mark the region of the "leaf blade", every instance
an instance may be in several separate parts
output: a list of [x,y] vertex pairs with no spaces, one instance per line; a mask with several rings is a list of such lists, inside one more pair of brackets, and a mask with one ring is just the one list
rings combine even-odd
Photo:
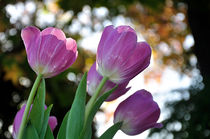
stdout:
[[34,126],[29,122],[24,131],[24,133],[22,139],[30,139],[28,138],[33,139],[39,139],[38,133],[37,132]]
[[116,90],[117,86],[115,86],[115,87],[105,93],[97,99],[92,109],[91,110],[86,122],[86,125],[83,125],[86,127],[84,127],[80,136],[81,139],[86,139],[86,136],[90,134],[91,133],[87,133],[90,132],[89,127],[91,130],[91,125],[94,117],[96,113],[99,109],[102,104],[110,95],[110,94]]
[[116,133],[121,127],[122,126],[122,122],[119,122],[117,123],[112,126],[107,130],[103,133],[99,139],[112,139]]
[[68,111],[66,114],[67,115],[65,115],[61,125],[58,132],[57,139],[65,139],[66,137],[66,131],[67,121],[69,113]]
[[[29,118],[31,122],[31,123],[37,131],[38,134],[40,134],[42,126],[42,125],[44,118],[44,113],[45,97],[45,81],[43,78],[40,84],[35,98],[34,101],[30,114]],[[37,122],[38,121],[40,122]]]
[[66,139],[73,139],[78,138],[83,128],[84,122],[85,109],[86,93],[86,87],[87,77],[87,73],[85,73],[77,89],[75,98],[74,99],[70,112],[68,116],[67,123],[66,135]]
[[50,117],[50,112],[52,108],[53,105],[51,104],[45,111],[44,115],[44,119],[41,131],[40,135],[40,139],[44,139],[48,125],[49,115]]
[[46,132],[45,137],[44,139],[54,139],[53,133],[50,128],[48,124]]

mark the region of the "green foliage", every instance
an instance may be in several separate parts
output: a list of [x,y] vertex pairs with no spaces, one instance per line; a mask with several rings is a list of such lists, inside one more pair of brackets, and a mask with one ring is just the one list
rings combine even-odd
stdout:
[[121,127],[122,126],[122,122],[119,122],[117,123],[112,126],[107,130],[106,129],[105,133],[103,133],[99,139],[112,139],[116,133]]
[[53,105],[51,105],[45,110],[44,117],[44,122],[43,122],[40,136],[40,139],[43,139],[45,136],[48,125],[49,115],[50,117],[50,112],[52,108]]
[[86,95],[86,87],[87,77],[87,73],[85,73],[80,83],[76,92],[76,95],[73,102],[69,115],[68,115],[66,131],[66,138],[70,139],[74,139],[78,137],[79,137],[80,134],[83,128],[84,122],[85,109]]
[[54,139],[53,133],[52,132],[49,126],[48,124],[46,134],[45,133],[45,138],[43,139]]
[[58,136],[57,134],[57,139],[65,139],[66,137],[66,130],[67,122],[69,113],[68,111],[63,119],[62,123],[59,129]]
[[[43,78],[40,84],[35,98],[32,109],[30,113],[30,120],[32,124],[35,128],[39,136],[40,132],[41,134],[42,125],[44,121],[44,113],[45,109],[44,111],[45,103],[45,81]],[[40,122],[37,122],[38,121]]]
[[38,133],[37,132],[34,126],[29,122],[27,125],[27,126],[24,131],[23,138],[24,139],[39,139]]
[[26,134],[25,132],[27,138],[28,138],[32,136],[36,137],[36,133],[38,137],[40,139],[52,139],[53,137],[53,135],[51,130],[49,127],[48,122],[50,114],[51,108],[52,110],[52,105],[50,105],[45,111],[45,89],[45,81],[43,78],[40,84],[35,98],[34,101],[30,114],[29,123],[26,129],[27,129]]
[[[84,130],[81,132],[80,139],[91,139],[92,135],[92,130],[91,125],[89,126],[85,126],[87,127],[86,130]],[[82,128],[85,129],[85,128],[86,127]],[[92,123],[92,122],[91,121],[91,123]],[[83,132],[84,132],[84,133],[83,134]]]
[[90,128],[91,130],[91,125],[94,117],[96,113],[99,109],[102,104],[109,96],[112,92],[114,92],[117,87],[116,85],[115,87],[105,93],[100,97],[98,98],[90,112],[90,113],[86,121],[85,120],[85,124],[82,132],[80,136],[81,139],[86,139],[86,137],[91,135],[90,131],[91,132]]

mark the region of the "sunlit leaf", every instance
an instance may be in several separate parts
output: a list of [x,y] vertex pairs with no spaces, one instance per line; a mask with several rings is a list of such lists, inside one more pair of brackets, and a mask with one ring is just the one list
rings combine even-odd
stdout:
[[30,113],[30,120],[32,124],[36,129],[39,135],[40,133],[43,125],[44,115],[45,99],[45,81],[43,78],[40,84],[35,98],[32,109]]
[[80,83],[76,92],[76,95],[73,102],[70,112],[68,116],[66,134],[66,138],[71,139],[73,139],[78,138],[83,128],[85,112],[86,93],[86,87],[87,77],[87,73],[85,73]]

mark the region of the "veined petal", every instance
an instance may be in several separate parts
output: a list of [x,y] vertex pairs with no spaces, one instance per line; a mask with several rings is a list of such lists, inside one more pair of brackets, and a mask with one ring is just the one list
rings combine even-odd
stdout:
[[127,61],[127,56],[133,52],[137,42],[137,37],[135,31],[131,28],[127,26],[121,26],[115,29],[113,29],[113,26],[109,26],[104,29],[104,32],[101,38],[97,52],[97,69],[99,73],[103,76],[107,76],[112,81],[116,78],[118,78],[117,72],[118,74],[119,69],[121,69],[121,65],[126,61]]
[[26,50],[27,52],[30,48],[28,47],[30,47],[32,43],[36,43],[36,40],[39,36],[40,38],[40,30],[37,28],[33,26],[28,27],[24,28],[21,32],[21,36],[23,41],[25,45]]
[[35,27],[32,26],[24,28],[21,32],[21,36],[24,43],[26,49],[27,57],[29,63],[32,68],[34,69],[37,63],[37,59],[38,53],[37,49],[39,49],[41,40],[40,34],[41,34],[39,29]]
[[45,29],[41,32],[42,36],[47,35],[51,35],[56,36],[58,40],[65,40],[66,38],[66,37],[62,30],[61,30],[57,28],[49,27]]
[[66,49],[70,51],[77,52],[77,45],[75,40],[71,38],[67,38],[66,41]]
[[38,74],[43,74],[43,77],[48,78],[56,75],[62,72],[71,66],[76,59],[78,54],[77,49],[76,41],[71,38],[66,38],[65,34],[59,29],[51,27],[44,29],[41,33],[37,28],[33,27],[28,27],[22,30],[22,38],[23,38],[26,49],[28,61],[33,70]]
[[150,63],[151,53],[151,49],[149,45],[145,42],[141,42],[137,43],[135,50],[132,55],[128,58],[128,60],[125,64],[120,72],[120,77],[124,80],[129,80],[131,79],[141,72],[146,68],[148,67]]

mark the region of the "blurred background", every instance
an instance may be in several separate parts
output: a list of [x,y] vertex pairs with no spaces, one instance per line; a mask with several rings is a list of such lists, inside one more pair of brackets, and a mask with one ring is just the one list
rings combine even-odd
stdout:
[[47,89],[46,104],[54,104],[51,115],[55,115],[58,119],[58,126],[54,133],[56,135],[63,118],[67,111],[71,106],[77,86],[84,72],[88,70],[95,60],[95,56],[98,44],[104,27],[112,24],[115,26],[124,25],[128,25],[136,30],[138,37],[138,41],[147,41],[151,46],[153,51],[152,55],[151,64],[147,69],[132,80],[129,84],[132,88],[126,95],[121,97],[115,101],[103,104],[101,111],[97,113],[93,126],[96,138],[102,134],[106,129],[112,125],[113,113],[118,103],[139,89],[146,89],[152,93],[156,102],[160,105],[161,111],[161,115],[159,121],[163,123],[164,127],[160,129],[153,129],[136,136],[128,136],[120,131],[116,134],[115,139],[137,139],[141,138],[158,139],[179,139],[186,138],[199,139],[210,138],[210,56],[209,52],[210,42],[209,34],[210,28],[210,1],[206,0],[105,0],[4,0],[0,0],[0,102],[0,138],[11,138],[12,126],[13,120],[16,113],[27,98],[33,83],[35,79],[36,75],[29,66],[23,42],[20,36],[21,29],[32,24],[42,29],[51,26],[59,28],[63,30],[67,37],[71,37],[77,40],[79,54],[77,60],[68,70],[57,76],[46,80]]

